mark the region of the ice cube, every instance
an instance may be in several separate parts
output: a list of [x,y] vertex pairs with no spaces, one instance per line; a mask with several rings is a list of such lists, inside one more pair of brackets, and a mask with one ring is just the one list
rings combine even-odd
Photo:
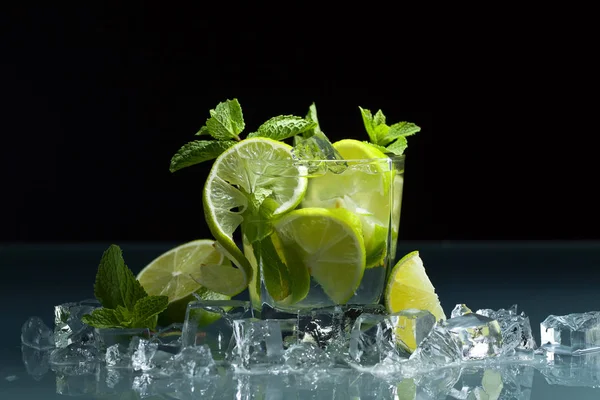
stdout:
[[490,310],[492,309],[481,309],[476,311],[477,314],[486,316],[495,320],[499,323],[502,335],[502,347],[501,351],[503,355],[513,355],[515,351],[528,352],[533,355],[532,350],[536,349],[536,343],[533,337],[529,318],[522,312],[517,314],[517,305],[513,305],[508,309]]
[[128,351],[131,355],[131,365],[134,371],[147,371],[155,367],[153,359],[158,349],[158,343],[147,340],[136,335],[131,341],[130,346]]
[[333,146],[324,133],[320,132],[316,132],[315,134],[307,138],[300,136],[294,136],[294,146],[292,150],[292,157],[296,160],[300,161],[308,168],[308,173],[312,175],[317,174],[322,174],[329,170],[336,173],[341,173],[347,168],[347,164],[344,159],[340,154]]
[[191,378],[201,377],[209,374],[215,371],[215,364],[210,349],[207,345],[201,345],[199,346],[192,346],[183,348],[180,352],[172,357],[167,367],[164,371],[164,374],[171,377],[181,375]]
[[117,343],[106,348],[105,353],[105,363],[106,367],[111,368],[128,368],[131,363],[131,355],[129,351],[129,348],[122,344]]
[[213,301],[206,300],[188,303],[185,320],[182,329],[182,333],[181,342],[183,347],[191,346],[208,345],[215,360],[220,361],[226,360],[233,344],[233,320],[238,319],[248,318],[253,316],[253,310],[250,302],[233,300]]
[[461,344],[463,359],[481,359],[496,356],[500,354],[502,346],[502,335],[499,323],[488,317],[474,313],[470,313],[457,317],[446,320],[442,324]]
[[149,328],[134,328],[130,329],[112,328],[101,328],[103,329],[96,328],[94,331],[95,343],[100,352],[105,352],[110,347],[117,344],[128,348],[132,339],[137,336],[148,340],[152,337]]
[[49,357],[49,363],[52,370],[68,375],[81,375],[89,373],[93,373],[96,369],[97,365],[101,360],[98,351],[95,346],[87,344],[81,344],[75,343],[65,347],[52,350]]
[[159,343],[159,350],[170,352],[176,354],[181,348],[181,339],[183,328],[183,324],[179,323],[174,323],[162,328],[152,337],[152,341]]
[[471,309],[470,309],[464,304],[457,304],[451,313],[451,318],[462,316],[466,314],[472,313]]
[[463,345],[456,334],[452,332],[443,324],[436,324],[411,355],[409,359],[410,361],[410,368],[414,371],[426,371],[433,368],[443,367],[460,362],[463,357]]
[[283,357],[285,366],[295,371],[307,370],[316,367],[330,368],[334,363],[330,355],[315,344],[310,342],[301,342],[292,345],[284,352]]
[[600,312],[592,311],[593,312],[577,313],[561,316],[549,315],[540,325],[542,346],[545,350],[553,352],[570,353],[577,350],[588,349],[600,347]]
[[351,336],[349,348],[349,354],[352,360],[363,366],[373,365],[389,358],[396,362],[410,358],[411,348],[415,348],[429,333],[435,324],[435,318],[430,312],[422,310],[404,310],[391,315],[369,314],[363,314],[359,316],[354,325]]
[[54,348],[54,335],[51,329],[43,322],[41,318],[35,316],[27,319],[27,320],[23,325],[21,331],[21,340],[23,344],[39,350],[45,350]]
[[302,310],[298,312],[298,326],[301,341],[314,343],[322,348],[334,351],[347,351],[351,334],[354,324],[359,316],[363,314],[377,314],[382,315],[386,314],[385,306],[377,305],[340,305],[328,307]]
[[281,364],[284,360],[285,343],[291,341],[284,341],[284,335],[295,335],[295,320],[285,320],[273,319],[259,320],[254,318],[234,320],[234,334],[236,346],[236,350],[241,366],[246,369],[277,364]]
[[81,343],[93,340],[93,328],[81,321],[82,315],[91,314],[99,305],[99,303],[86,300],[82,302],[70,302],[55,306],[54,311],[55,320],[54,333],[55,343],[56,347],[65,347],[74,343]]
[[34,380],[38,381],[50,370],[49,362],[50,350],[42,350],[23,344],[21,347],[23,363],[28,374],[33,377]]

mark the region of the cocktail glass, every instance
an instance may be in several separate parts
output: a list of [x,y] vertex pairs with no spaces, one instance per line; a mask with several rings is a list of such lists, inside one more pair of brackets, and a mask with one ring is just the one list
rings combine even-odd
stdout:
[[[306,180],[303,197],[295,207],[278,212],[276,206],[256,213],[259,217],[243,221],[241,230],[244,253],[253,267],[254,275],[249,287],[249,293],[254,308],[260,310],[266,307],[282,312],[295,313],[303,309],[326,307],[339,304],[367,305],[379,303],[383,292],[387,275],[395,259],[400,217],[405,156],[391,156],[384,158],[348,160],[291,160],[272,162],[248,159],[249,182],[261,180],[264,197],[276,199],[278,193],[269,193],[269,183],[300,176]],[[269,200],[260,199],[265,206]]]

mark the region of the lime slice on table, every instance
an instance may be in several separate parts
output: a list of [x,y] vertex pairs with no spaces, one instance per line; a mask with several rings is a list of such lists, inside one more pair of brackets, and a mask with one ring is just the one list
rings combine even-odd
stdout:
[[[222,250],[239,268],[235,273],[230,270],[227,276],[222,275],[222,279],[235,279],[243,284],[240,291],[246,288],[252,276],[252,266],[233,240],[233,234],[248,215],[248,210],[268,197],[272,216],[281,215],[294,208],[299,204],[306,190],[307,178],[301,175],[298,169],[284,162],[292,160],[291,151],[292,147],[284,143],[267,138],[257,137],[242,140],[224,152],[215,160],[205,184],[203,195],[204,210],[207,223],[212,234],[220,245]],[[284,171],[270,171],[272,175],[256,173],[258,169],[266,169],[273,165],[277,165],[283,161]]]
[[[307,193],[302,203],[303,207],[344,208],[357,214],[361,221],[366,253],[366,268],[383,266],[387,250],[390,212],[391,208],[389,191],[392,174],[389,164],[384,161],[374,163],[365,168],[358,166],[356,162],[349,161],[347,170],[339,174],[330,173],[310,179]],[[351,139],[345,139],[334,143],[333,147],[347,160],[388,159],[386,155],[376,148],[366,143]]]
[[229,300],[230,296],[214,292],[204,287],[192,278],[205,266],[216,265],[223,268],[232,268],[230,261],[214,248],[214,240],[202,239],[185,243],[167,251],[153,260],[139,272],[136,278],[149,295],[168,295],[169,305],[166,311],[161,314],[159,324],[164,325],[176,322],[183,322],[188,302],[195,300],[194,293],[206,300]]
[[328,296],[337,304],[344,304],[353,296],[361,281],[365,268],[365,250],[359,217],[344,209],[305,208],[292,211],[278,219],[274,224],[274,228],[280,241],[282,250],[288,263],[298,263],[300,268],[306,268]]
[[[385,293],[385,303],[388,313],[394,313],[402,310],[411,309],[426,310],[432,313],[437,320],[446,319],[446,317],[434,288],[426,272],[418,251],[414,251],[409,253],[399,260],[392,270],[389,277]],[[405,328],[396,330],[397,338],[403,341],[410,350],[414,350],[417,345],[414,334],[415,325],[410,325],[408,321]]]

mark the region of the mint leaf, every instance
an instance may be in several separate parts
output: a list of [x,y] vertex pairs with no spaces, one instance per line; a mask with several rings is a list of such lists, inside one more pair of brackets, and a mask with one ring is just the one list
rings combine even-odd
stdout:
[[94,310],[91,314],[87,314],[82,317],[82,322],[93,327],[102,329],[111,328],[121,328],[121,321],[116,310],[105,308],[99,308]]
[[396,123],[390,126],[384,136],[380,136],[379,143],[384,146],[388,145],[393,141],[400,137],[404,137],[414,135],[422,129],[414,123],[404,121],[402,122]]
[[404,152],[407,146],[407,141],[406,137],[402,136],[400,136],[400,137],[386,148],[388,152],[390,152],[397,155],[402,155]]
[[386,121],[386,118],[383,113],[381,109],[377,111],[377,112],[373,118],[373,126],[376,127],[380,125],[385,125]]
[[314,127],[304,132],[303,133],[304,138],[306,138],[310,137],[316,133],[322,133],[322,131],[320,127],[317,115],[317,112],[315,103],[314,102],[309,106],[309,110],[305,118],[307,120],[315,123],[317,125]]
[[195,136],[210,135],[210,133],[207,126],[206,125],[202,127],[201,127],[199,131],[195,134]]
[[373,117],[371,111],[367,109],[363,109],[363,108],[359,106],[359,107],[362,117],[364,125],[370,140],[370,142],[375,143],[377,143],[377,135],[374,130],[373,123]]
[[137,301],[133,310],[133,319],[131,325],[132,328],[146,328],[154,329],[156,325],[155,317],[167,308],[168,304],[168,296],[148,296]]
[[257,260],[262,267],[263,279],[268,292],[275,301],[280,301],[289,296],[291,280],[287,267],[280,258],[276,250],[270,237],[267,237],[262,240],[258,241],[253,244],[253,249]]
[[238,135],[242,132],[245,127],[241,106],[236,98],[232,100],[227,100],[218,104],[214,110],[210,110],[211,117],[206,121],[206,126],[210,135],[219,140],[239,139]]
[[227,140],[220,141],[214,140],[210,140],[206,141],[196,140],[183,145],[171,159],[170,167],[170,171],[174,172],[183,168],[216,158],[227,149],[235,144],[235,141]]
[[379,145],[366,141],[364,141],[364,143],[369,145],[378,150],[384,153],[384,154],[389,152],[389,151],[386,147]]
[[264,137],[281,141],[288,138],[307,131],[317,126],[315,122],[306,120],[306,119],[300,117],[288,115],[284,115],[271,118],[260,126],[257,131],[249,134],[247,138],[256,137]]
[[105,308],[114,309],[118,306],[122,306],[129,310],[133,310],[134,305],[138,299],[148,296],[146,292],[135,278],[130,269],[125,265],[120,247],[113,244],[103,254],[96,276],[94,291],[95,296]]

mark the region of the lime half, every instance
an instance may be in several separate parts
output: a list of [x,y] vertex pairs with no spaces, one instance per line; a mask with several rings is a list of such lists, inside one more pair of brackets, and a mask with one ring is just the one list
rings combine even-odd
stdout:
[[213,240],[203,239],[186,243],[169,250],[158,256],[139,272],[136,278],[149,295],[168,295],[169,303],[168,309],[161,315],[161,325],[166,323],[165,318],[171,323],[176,322],[183,322],[187,305],[191,301],[195,300],[194,293],[204,299],[211,300],[228,300],[230,296],[212,291],[198,283],[193,277],[205,266],[216,266],[220,268],[232,268],[231,263],[223,255],[215,249]]
[[[390,314],[403,310],[412,309],[425,310],[431,312],[437,320],[446,319],[446,317],[434,288],[426,272],[418,251],[414,251],[404,256],[394,267],[391,272],[388,281],[385,293],[385,303],[387,310]],[[416,342],[414,334],[414,326],[408,326],[403,329],[396,329],[397,337],[401,340],[413,351],[416,347]]]
[[353,296],[361,281],[365,268],[365,250],[360,221],[356,215],[344,209],[305,208],[292,211],[275,222],[274,228],[280,241],[281,248],[287,260],[294,259],[295,268],[306,268],[310,274],[322,288],[325,293],[337,304],[344,304]]

